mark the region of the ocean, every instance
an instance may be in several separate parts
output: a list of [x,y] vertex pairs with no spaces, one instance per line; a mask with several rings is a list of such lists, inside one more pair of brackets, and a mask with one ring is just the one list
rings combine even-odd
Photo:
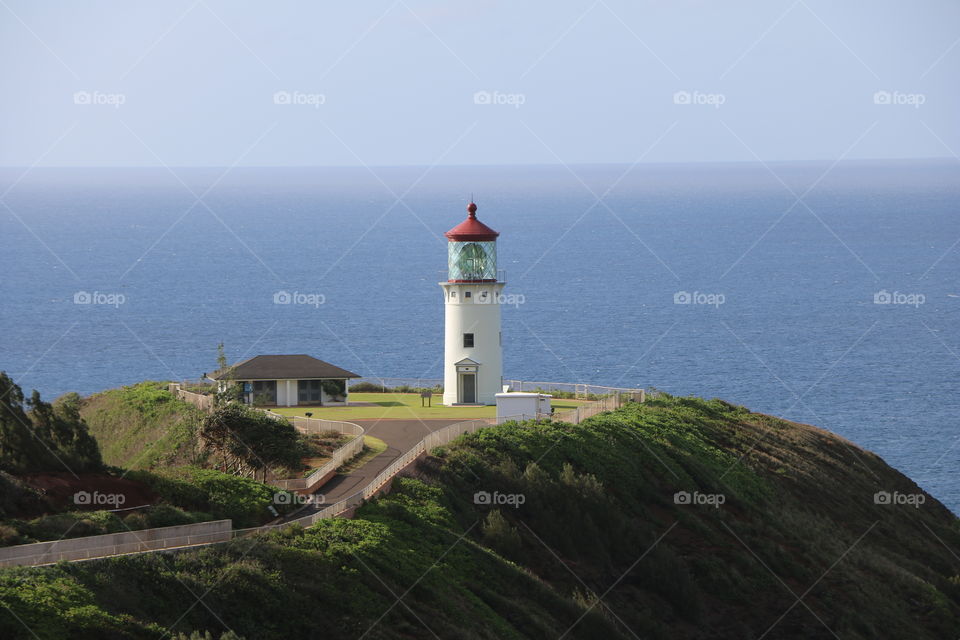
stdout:
[[[501,232],[498,251],[511,302],[503,309],[505,377],[660,389],[674,394],[718,397],[761,411],[821,426],[872,450],[959,513],[960,367],[960,168],[955,160],[839,163],[471,167],[269,168],[9,169],[0,170],[0,311],[0,368],[49,399],[70,390],[85,394],[146,379],[194,379],[216,367],[216,346],[222,340],[231,361],[265,353],[307,353],[370,377],[442,377],[443,312],[439,280],[447,258],[443,232],[461,222],[472,193],[482,221]],[[274,304],[284,291],[294,303]]]

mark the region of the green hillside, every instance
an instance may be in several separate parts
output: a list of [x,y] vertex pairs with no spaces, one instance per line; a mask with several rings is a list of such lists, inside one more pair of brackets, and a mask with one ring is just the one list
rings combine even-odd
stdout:
[[[355,520],[327,520],[307,530],[293,529],[181,554],[155,554],[0,573],[0,636],[50,638],[161,638],[171,626],[174,633],[209,632],[215,637],[271,638],[759,638],[955,638],[960,627],[960,534],[953,514],[878,457],[824,431],[754,413],[718,400],[664,397],[596,417],[580,425],[501,425],[467,436],[422,461],[413,477],[398,481],[390,495],[362,506]],[[894,496],[890,504],[876,504],[878,490]]]
[[110,465],[130,469],[147,469],[159,466],[176,466],[198,462],[196,432],[201,413],[191,405],[176,398],[163,382],[147,381],[135,385],[107,390],[84,399],[80,412],[91,433],[99,443],[104,462]]

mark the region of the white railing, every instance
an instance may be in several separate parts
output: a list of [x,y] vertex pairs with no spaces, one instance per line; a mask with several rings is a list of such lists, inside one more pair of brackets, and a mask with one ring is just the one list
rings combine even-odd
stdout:
[[288,420],[301,432],[309,434],[317,434],[330,431],[354,435],[350,440],[332,452],[330,460],[304,478],[280,479],[271,480],[271,484],[290,491],[307,491],[312,489],[327,476],[362,451],[364,444],[364,437],[365,431],[361,426],[354,423],[296,416],[290,417],[264,409],[257,409],[276,419]]
[[591,395],[606,395],[630,393],[630,394],[643,393],[643,389],[614,387],[581,383],[570,383],[535,381],[509,380],[504,379],[503,384],[510,387],[512,391],[534,391],[541,390],[547,393],[551,391],[560,391],[573,393],[580,397]]
[[0,567],[21,566],[34,566],[59,562],[81,560],[134,553],[165,550],[180,547],[201,545],[229,541],[232,536],[232,521],[228,519],[200,523],[131,531],[18,545],[0,548]]
[[328,475],[333,472],[349,460],[363,451],[364,444],[363,433],[352,438],[345,444],[334,451],[330,459],[307,476],[303,478],[283,479],[273,480],[269,483],[282,489],[290,491],[307,491],[312,489]]
[[322,519],[334,517],[350,509],[360,505],[363,501],[371,498],[406,467],[427,451],[452,441],[464,434],[474,432],[480,428],[511,420],[512,418],[493,418],[464,421],[449,425],[431,433],[395,460],[361,490],[332,504],[317,512],[285,524],[299,524],[303,526],[309,526]]
[[328,506],[313,514],[288,522],[305,526],[309,526],[322,519],[335,517],[371,498],[406,467],[426,452],[436,447],[447,444],[465,434],[472,433],[482,428],[514,420],[523,420],[525,416],[504,417],[469,420],[448,425],[429,434],[410,449],[395,460],[361,490]]
[[181,400],[185,401],[202,410],[207,411],[211,411],[214,406],[214,396],[191,392],[184,390],[179,383],[171,383],[167,389]]

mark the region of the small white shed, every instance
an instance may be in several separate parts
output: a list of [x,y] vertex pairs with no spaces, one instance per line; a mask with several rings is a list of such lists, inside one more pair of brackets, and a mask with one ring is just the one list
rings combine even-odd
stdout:
[[551,401],[552,395],[534,392],[506,392],[495,394],[498,420],[502,418],[512,418],[526,420],[530,420],[551,415]]

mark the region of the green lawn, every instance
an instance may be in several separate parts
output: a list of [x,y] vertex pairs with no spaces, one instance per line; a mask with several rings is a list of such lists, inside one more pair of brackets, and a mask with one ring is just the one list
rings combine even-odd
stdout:
[[[351,402],[375,403],[376,406],[318,407],[299,406],[295,407],[280,407],[272,410],[283,415],[294,416],[301,416],[310,411],[316,418],[340,420],[389,418],[398,419],[429,419],[460,418],[467,419],[496,416],[496,406],[468,407],[447,407],[442,405],[442,394],[434,394],[431,407],[421,407],[421,397],[415,393],[351,393],[349,397]],[[585,402],[567,399],[554,399],[552,406],[558,412],[573,408]]]

